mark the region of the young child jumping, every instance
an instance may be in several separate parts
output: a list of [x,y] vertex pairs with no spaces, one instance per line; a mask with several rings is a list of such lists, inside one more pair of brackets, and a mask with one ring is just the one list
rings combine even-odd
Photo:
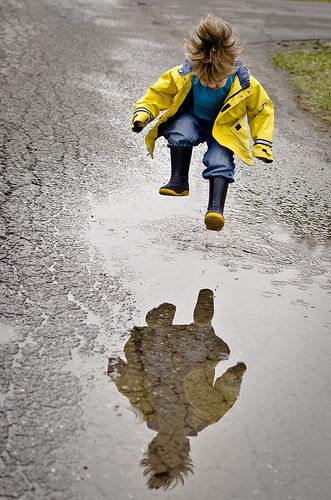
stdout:
[[[171,177],[169,182],[160,188],[159,194],[170,196],[187,196],[189,192],[189,170],[193,147],[204,142],[208,145],[202,161],[205,167],[201,175],[209,181],[209,199],[207,211],[204,218],[207,229],[222,230],[224,223],[223,213],[228,184],[234,182],[234,153],[244,162],[249,165],[253,164],[253,156],[267,163],[272,162],[272,137],[274,121],[273,104],[262,86],[243,65],[239,56],[242,47],[230,24],[212,15],[208,15],[198,25],[189,39],[185,41],[186,57],[184,64],[177,66],[163,74],[154,85],[150,86],[144,96],[134,104],[132,127],[133,132],[139,132],[163,111],[155,126],[146,134],[145,142],[152,158],[156,138],[163,136],[169,143],[171,162]],[[244,121],[246,115],[253,143],[253,149],[251,155],[248,131]]]

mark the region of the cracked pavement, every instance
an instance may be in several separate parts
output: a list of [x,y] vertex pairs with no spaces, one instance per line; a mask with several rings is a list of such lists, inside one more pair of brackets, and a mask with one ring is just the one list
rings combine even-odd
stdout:
[[218,498],[220,485],[226,499],[245,500],[327,500],[331,485],[329,477],[330,449],[327,445],[327,423],[330,419],[329,316],[330,275],[329,232],[329,134],[316,126],[313,119],[298,109],[286,75],[270,67],[270,58],[281,40],[329,39],[331,9],[327,4],[278,0],[267,6],[263,0],[210,2],[210,9],[234,24],[247,44],[243,60],[265,85],[276,104],[275,162],[271,168],[259,163],[250,170],[238,163],[236,184],[229,194],[227,228],[220,235],[206,234],[201,224],[207,194],[200,178],[199,154],[195,154],[191,196],[179,206],[157,196],[158,185],[167,177],[167,147],[160,143],[155,161],[148,160],[142,138],[130,133],[131,104],[162,71],[181,62],[183,37],[207,11],[197,2],[175,2],[119,0],[9,0],[0,6],[1,29],[0,66],[1,98],[0,121],[0,309],[0,497],[6,499],[142,499],[151,497],[139,466],[142,451],[153,436],[140,417],[135,415],[106,375],[108,358],[120,356],[134,324],[143,324],[146,312],[163,302],[174,302],[182,315],[177,322],[189,323],[196,292],[203,287],[212,289],[216,296],[215,332],[231,346],[232,354],[228,367],[241,360],[248,365],[238,402],[225,418],[191,442],[196,474],[183,485],[162,495],[167,499]]

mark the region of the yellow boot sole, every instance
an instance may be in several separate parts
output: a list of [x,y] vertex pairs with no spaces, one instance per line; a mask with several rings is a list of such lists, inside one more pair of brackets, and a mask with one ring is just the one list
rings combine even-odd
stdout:
[[216,212],[210,212],[206,213],[204,221],[205,221],[206,228],[210,230],[220,231],[223,227],[225,222],[224,217],[220,214]]
[[183,191],[184,192],[179,193],[175,192],[176,191],[170,189],[164,188],[161,187],[159,190],[159,194],[169,196],[187,196],[189,195],[189,191],[188,189]]

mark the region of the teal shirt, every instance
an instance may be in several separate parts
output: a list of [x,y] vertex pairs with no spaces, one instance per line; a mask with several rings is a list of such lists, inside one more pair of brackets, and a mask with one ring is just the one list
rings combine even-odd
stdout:
[[214,122],[228,94],[235,77],[235,75],[230,75],[228,78],[224,87],[216,90],[212,90],[209,88],[202,85],[197,77],[193,76],[192,80],[193,96],[193,109],[190,110],[193,115],[210,122]]

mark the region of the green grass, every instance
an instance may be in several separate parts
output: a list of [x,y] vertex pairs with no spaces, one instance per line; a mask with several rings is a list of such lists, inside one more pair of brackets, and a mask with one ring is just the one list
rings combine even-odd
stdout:
[[[304,1],[308,2],[306,1],[313,2],[319,2],[330,3],[331,1],[331,0],[302,0],[300,1]],[[299,1],[301,0],[297,0],[295,1]]]
[[303,50],[278,52],[273,58],[273,64],[280,69],[286,70],[291,74],[290,79],[299,94],[299,102],[307,109],[314,112],[320,112],[321,117],[331,123],[331,47],[318,41]]

